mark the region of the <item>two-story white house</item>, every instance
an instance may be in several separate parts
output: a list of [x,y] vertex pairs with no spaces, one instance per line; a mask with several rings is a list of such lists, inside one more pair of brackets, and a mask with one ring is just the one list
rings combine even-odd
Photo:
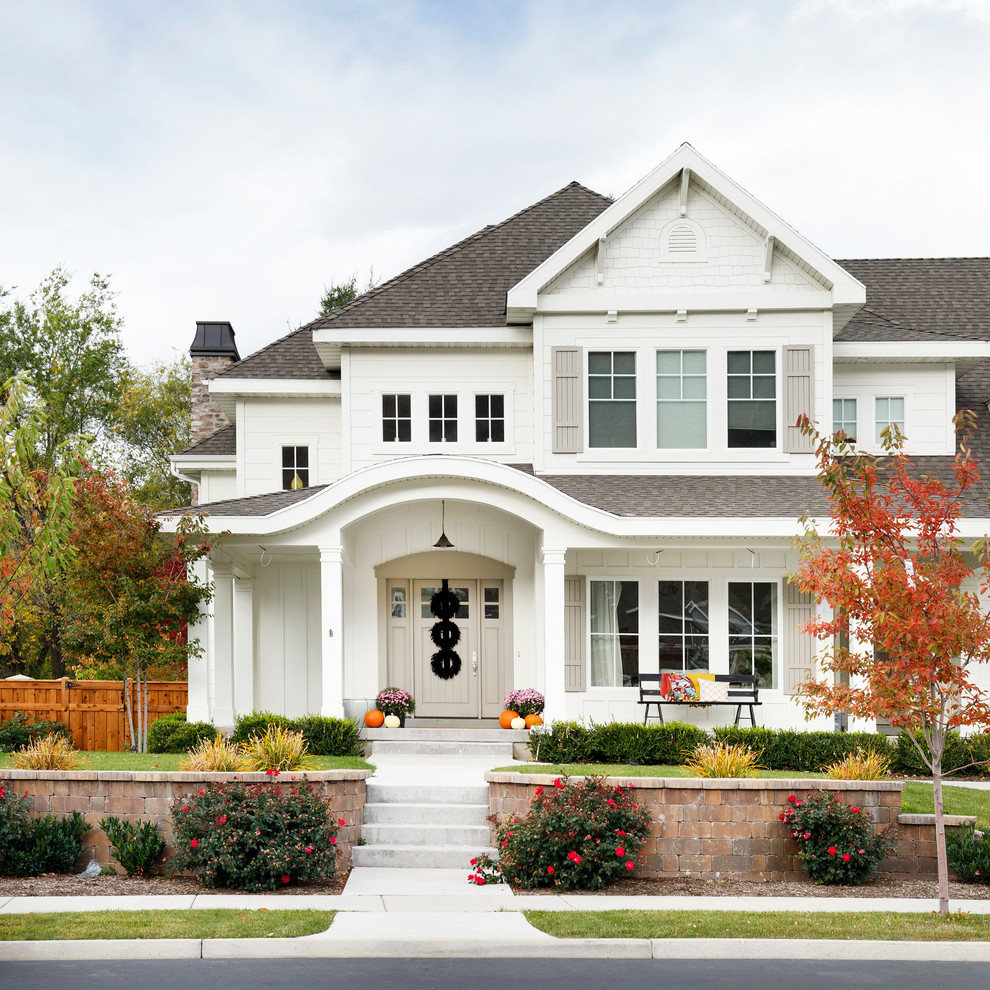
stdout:
[[[548,717],[636,720],[640,673],[682,669],[755,674],[760,677],[763,725],[804,724],[793,690],[814,668],[814,642],[798,630],[813,608],[785,579],[798,562],[791,546],[801,514],[825,511],[812,449],[794,425],[801,412],[874,448],[889,422],[907,434],[909,451],[925,471],[948,465],[954,451],[952,417],[958,406],[977,409],[986,427],[990,380],[990,259],[833,261],[686,144],[615,202],[575,183],[417,265],[338,310],[239,360],[230,324],[199,324],[193,348],[195,444],[172,459],[176,472],[194,482],[212,528],[230,532],[210,564],[215,601],[196,629],[204,655],[190,664],[190,716],[226,725],[251,709],[361,715],[386,684],[413,691],[419,717],[497,717],[507,689],[534,687],[545,693]],[[455,676],[437,676],[429,602],[445,579],[460,599]],[[975,536],[988,526],[983,492],[973,497],[965,531]],[[725,721],[727,708],[700,708],[681,715],[707,726]],[[977,446],[990,452],[990,435],[981,430]]]

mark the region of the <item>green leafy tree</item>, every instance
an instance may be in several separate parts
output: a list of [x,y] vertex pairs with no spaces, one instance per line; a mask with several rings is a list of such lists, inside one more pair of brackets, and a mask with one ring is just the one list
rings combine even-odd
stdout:
[[49,469],[56,465],[62,443],[87,435],[97,435],[106,430],[118,407],[127,364],[120,336],[121,325],[107,277],[94,273],[87,290],[74,300],[67,294],[71,275],[57,266],[27,300],[7,301],[11,291],[0,289],[0,381],[26,372],[35,398],[44,403],[46,413],[33,449],[39,466]]
[[351,276],[349,280],[339,283],[331,282],[330,286],[324,288],[324,293],[320,301],[318,317],[325,317],[354,300],[359,295],[376,287],[377,283],[373,268],[369,272],[368,282],[363,290],[358,290],[356,273]]

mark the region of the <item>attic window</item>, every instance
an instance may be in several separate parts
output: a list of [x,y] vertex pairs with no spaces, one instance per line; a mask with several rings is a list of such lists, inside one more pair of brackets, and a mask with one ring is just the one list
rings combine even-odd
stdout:
[[684,218],[678,218],[666,225],[660,234],[660,260],[666,262],[697,262],[705,260],[705,241],[703,228],[694,221]]

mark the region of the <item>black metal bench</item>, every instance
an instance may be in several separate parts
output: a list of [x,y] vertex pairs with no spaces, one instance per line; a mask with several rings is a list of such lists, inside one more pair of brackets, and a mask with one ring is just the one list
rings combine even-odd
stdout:
[[712,705],[736,705],[735,725],[739,725],[740,718],[743,707],[748,707],[751,725],[756,726],[754,708],[762,704],[759,700],[757,679],[755,675],[719,674],[714,675],[714,681],[729,684],[728,697],[727,701],[693,700],[687,701],[669,700],[660,694],[661,674],[640,674],[640,693],[639,704],[644,705],[644,726],[650,716],[648,711],[652,705],[656,708],[655,718],[664,723],[661,705],[705,706]]

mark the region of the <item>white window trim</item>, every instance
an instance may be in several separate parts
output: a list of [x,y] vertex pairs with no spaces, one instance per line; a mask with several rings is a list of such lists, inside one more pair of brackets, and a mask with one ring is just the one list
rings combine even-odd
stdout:
[[[653,351],[653,443],[657,456],[666,460],[703,455],[710,455],[712,451],[712,390],[711,357],[714,349],[709,345],[694,347],[655,347]],[[705,354],[706,380],[706,395],[705,399],[706,417],[706,444],[702,447],[659,447],[659,438],[659,375],[656,370],[658,353],[682,353],[686,351],[700,351]]]
[[319,472],[318,465],[319,443],[317,434],[283,434],[272,437],[273,451],[272,457],[275,481],[273,491],[282,491],[282,448],[288,446],[309,448],[309,487],[313,487],[322,483]]
[[[782,345],[763,345],[753,344],[742,346],[726,344],[722,350],[723,358],[722,368],[724,421],[723,422],[723,434],[724,448],[729,455],[741,453],[747,454],[750,459],[761,452],[784,455],[783,446],[783,356]],[[775,356],[775,443],[773,447],[729,447],[728,440],[729,403],[728,388],[728,356],[729,352],[772,352]]]
[[781,687],[783,675],[781,654],[783,638],[782,624],[784,608],[783,589],[783,580],[769,575],[760,575],[748,576],[741,573],[725,577],[723,591],[723,606],[724,610],[722,636],[722,673],[729,673],[729,659],[728,642],[730,634],[728,621],[729,615],[729,584],[734,583],[750,584],[757,583],[775,584],[777,588],[776,603],[777,610],[776,619],[776,644],[775,669],[777,688],[760,688],[761,694],[767,694],[774,698],[785,697]]
[[[651,435],[644,429],[646,412],[642,398],[643,394],[643,347],[638,345],[623,346],[619,344],[604,343],[600,346],[585,346],[583,356],[584,409],[583,411],[585,460],[595,460],[601,456],[610,460],[638,460],[639,456],[631,456],[631,452],[638,452],[644,450],[643,437]],[[633,401],[635,408],[636,445],[631,447],[600,447],[592,446],[590,441],[591,425],[591,402],[600,400],[592,400],[590,393],[590,356],[592,352],[597,353],[633,353],[636,370],[634,378],[636,393],[634,400],[606,400],[610,401]],[[655,437],[655,403],[653,409],[653,433]],[[653,394],[656,391],[654,383]]]
[[[695,575],[669,574],[658,573],[653,576],[654,598],[652,606],[656,615],[657,627],[657,634],[655,638],[654,651],[658,670],[663,671],[659,666],[659,592],[658,586],[660,581],[679,582],[683,584],[689,582],[705,583],[708,588],[709,612],[709,630],[708,634],[709,646],[709,664],[708,673],[719,673],[714,668],[716,657],[716,638],[715,625],[713,617],[718,603],[715,591],[717,583],[717,576],[713,576],[710,572],[704,572]],[[727,672],[727,655],[724,666]]]
[[[638,696],[640,686],[606,685],[593,685],[591,666],[592,661],[591,640],[591,583],[597,581],[636,582],[638,587],[638,616],[637,621],[638,673],[644,673],[643,658],[643,593],[645,576],[624,573],[610,574],[586,574],[585,585],[585,603],[586,685],[586,692],[601,697],[618,691],[624,697]],[[655,588],[652,594],[654,611],[657,597]]]

